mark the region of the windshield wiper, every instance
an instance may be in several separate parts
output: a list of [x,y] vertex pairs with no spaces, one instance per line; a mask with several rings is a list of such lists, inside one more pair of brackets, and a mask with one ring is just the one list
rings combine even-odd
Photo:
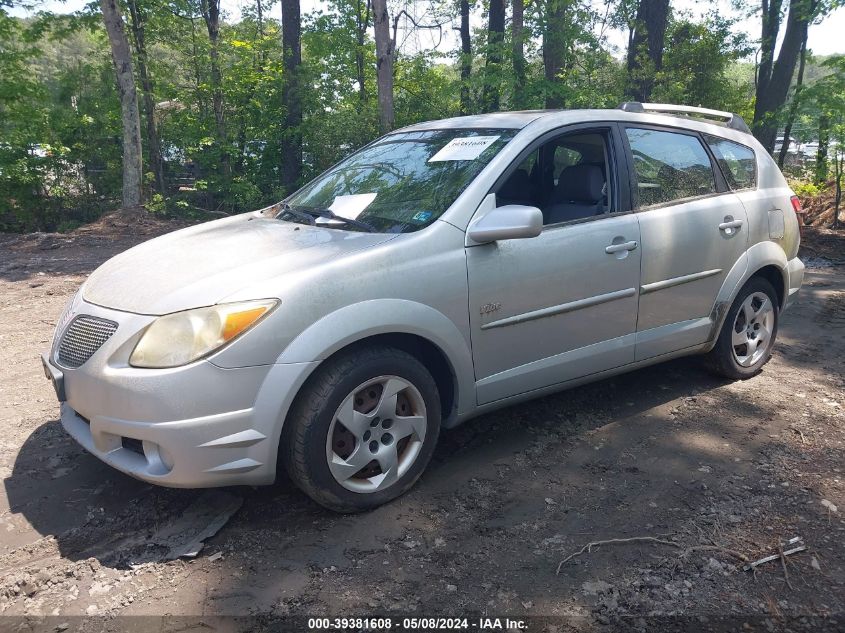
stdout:
[[376,232],[376,230],[372,225],[360,220],[339,216],[330,209],[326,208],[306,207],[299,207],[296,211],[317,217],[338,221],[350,226],[354,226],[369,232]]
[[314,216],[306,212],[293,208],[289,203],[283,202],[280,205],[282,209],[281,213],[277,217],[285,214],[289,214],[299,219],[309,225],[313,226],[316,224]]
[[326,208],[306,207],[294,207],[286,202],[279,203],[283,211],[278,217],[286,213],[294,216],[312,226],[316,226],[316,217],[334,220],[350,226],[354,226],[369,232],[376,232],[376,229],[368,223],[356,219],[343,217],[336,214],[330,209]]

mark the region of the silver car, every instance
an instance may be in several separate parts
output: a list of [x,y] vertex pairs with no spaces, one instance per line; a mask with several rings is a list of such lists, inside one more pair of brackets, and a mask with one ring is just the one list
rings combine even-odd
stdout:
[[60,398],[62,426],[88,451],[123,472],[152,483],[177,487],[272,484],[282,468],[316,502],[343,513],[381,505],[411,488],[429,462],[440,431],[497,408],[683,355],[702,354],[712,369],[734,380],[753,377],[770,358],[780,315],[799,291],[804,268],[799,258],[798,202],[775,164],[737,115],[670,105],[628,103],[616,110],[542,111],[489,114],[422,123],[388,134],[348,157],[278,205],[178,231],[134,247],[96,269],[69,304],[43,362]]

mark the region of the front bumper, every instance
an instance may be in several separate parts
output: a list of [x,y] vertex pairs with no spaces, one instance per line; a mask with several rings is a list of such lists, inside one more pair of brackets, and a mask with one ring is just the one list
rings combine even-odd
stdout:
[[122,472],[148,482],[171,487],[203,487],[270,484],[275,480],[277,450],[282,425],[293,397],[316,363],[263,365],[230,369],[218,367],[211,359],[172,369],[141,369],[128,366],[128,357],[139,335],[153,317],[119,312],[84,303],[77,307],[77,312],[118,322],[117,332],[78,368],[61,367],[54,352],[44,358],[45,372],[55,384],[57,375],[66,401],[61,403],[61,423],[68,433],[93,455]]
[[150,424],[99,416],[83,417],[68,403],[61,403],[61,422],[66,431],[88,451],[109,465],[129,475],[148,482],[171,487],[208,487],[228,485],[272,483],[275,475],[274,451],[270,450],[266,435],[251,427],[252,409],[184,420]]

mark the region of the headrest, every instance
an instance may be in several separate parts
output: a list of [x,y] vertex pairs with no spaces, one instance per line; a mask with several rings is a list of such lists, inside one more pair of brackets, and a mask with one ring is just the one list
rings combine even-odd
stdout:
[[591,164],[579,164],[564,169],[559,176],[558,183],[552,194],[550,203],[559,203],[576,202],[597,203],[602,199],[605,181],[602,170],[599,166]]
[[531,181],[528,173],[522,169],[517,169],[505,182],[499,190],[498,195],[503,198],[513,200],[526,199],[530,199]]

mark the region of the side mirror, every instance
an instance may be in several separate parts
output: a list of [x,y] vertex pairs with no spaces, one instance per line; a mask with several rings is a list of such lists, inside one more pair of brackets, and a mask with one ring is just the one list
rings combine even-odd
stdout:
[[543,218],[541,210],[537,207],[522,205],[508,205],[492,209],[482,217],[471,224],[468,230],[468,237],[475,242],[481,244],[500,240],[530,238],[538,236],[542,232],[543,224]]

